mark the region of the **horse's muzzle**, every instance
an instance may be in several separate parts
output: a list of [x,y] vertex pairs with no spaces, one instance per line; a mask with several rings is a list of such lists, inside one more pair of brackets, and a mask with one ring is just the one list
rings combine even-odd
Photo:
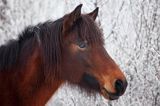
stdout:
[[123,95],[126,89],[128,84],[126,80],[124,81],[120,80],[116,80],[115,83],[115,88],[116,92],[114,93],[109,92],[106,88],[102,87],[101,90],[102,95],[107,99],[111,100],[115,100],[119,98],[119,97]]

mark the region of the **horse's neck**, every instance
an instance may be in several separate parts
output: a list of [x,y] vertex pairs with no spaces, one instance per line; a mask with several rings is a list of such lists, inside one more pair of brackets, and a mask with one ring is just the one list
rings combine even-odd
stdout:
[[[11,103],[18,105],[26,106],[24,105],[31,106],[44,106],[50,98],[55,92],[58,88],[63,82],[64,81],[57,80],[53,80],[49,82],[45,81],[45,77],[43,73],[43,70],[41,70],[41,60],[38,49],[35,49],[31,56],[27,58],[26,62],[25,63],[27,64],[22,64],[22,66],[21,66],[14,71],[7,71],[11,74],[7,78],[7,74],[5,75],[1,73],[0,76],[5,76],[2,78],[0,78],[0,86],[3,84],[3,86],[7,85],[5,89],[4,89],[0,87],[0,90],[4,92],[2,93],[5,95],[5,92],[9,92],[8,95],[9,97],[10,95],[11,99],[16,99]],[[1,84],[1,80],[2,81],[4,77],[8,80],[7,84],[3,83]],[[3,100],[3,97],[1,97],[0,98],[0,103],[5,104]],[[7,88],[10,87],[10,84],[14,84],[12,87],[14,88]],[[6,101],[7,104],[7,102],[12,102],[10,101]],[[8,99],[6,97],[5,101],[6,100]],[[14,74],[11,73],[14,72]],[[9,104],[8,104],[6,105],[11,105]],[[14,78],[16,79],[13,79]]]
[[[48,102],[51,97],[56,91],[63,82],[61,81],[55,81],[51,83],[46,84],[48,83],[41,83],[41,86],[37,87],[38,88],[31,87],[27,89],[22,89],[24,90],[20,91],[22,96],[21,97],[23,98],[22,103],[23,105],[32,106],[43,106]],[[29,84],[28,86],[30,86]]]
[[20,91],[18,91],[22,94],[20,94],[24,99],[23,103],[28,105],[31,106],[44,106],[45,104],[50,98],[62,83],[62,81],[58,80],[56,80],[46,81],[46,76],[44,76],[44,72],[42,72],[46,70],[42,70],[41,66],[42,64],[41,60],[43,60],[39,57],[42,57],[38,54],[40,53],[39,50],[35,50],[32,55],[29,59],[25,67],[26,67],[25,70],[22,71],[21,75],[22,79],[20,83]]

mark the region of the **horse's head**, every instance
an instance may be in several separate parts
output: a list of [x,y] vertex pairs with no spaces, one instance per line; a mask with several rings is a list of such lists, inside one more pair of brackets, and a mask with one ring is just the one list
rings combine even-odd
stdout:
[[62,77],[69,82],[77,84],[84,88],[98,92],[104,96],[106,98],[112,100],[117,99],[124,93],[127,86],[127,82],[125,77],[123,73],[118,66],[112,59],[108,54],[104,47],[103,35],[102,34],[100,30],[97,26],[94,21],[96,19],[98,12],[98,8],[97,8],[92,12],[88,14],[83,15],[82,13],[81,15],[81,9],[82,5],[80,5],[76,7],[74,11],[69,14],[65,15],[63,18],[63,27],[62,31],[63,35],[62,42],[63,40],[62,48],[63,52],[62,59],[62,70],[66,71],[62,73]]

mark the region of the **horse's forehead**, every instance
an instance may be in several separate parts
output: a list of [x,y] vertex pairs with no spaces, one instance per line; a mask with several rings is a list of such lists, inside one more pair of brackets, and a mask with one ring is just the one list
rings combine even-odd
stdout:
[[104,44],[103,37],[103,36],[99,28],[94,21],[90,19],[90,18],[86,16],[81,16],[83,17],[76,22],[75,23],[70,31],[72,32],[69,33],[71,40],[75,40],[74,41],[78,39],[82,40],[86,40],[88,43],[89,44],[94,45],[98,44],[102,44],[102,45]]

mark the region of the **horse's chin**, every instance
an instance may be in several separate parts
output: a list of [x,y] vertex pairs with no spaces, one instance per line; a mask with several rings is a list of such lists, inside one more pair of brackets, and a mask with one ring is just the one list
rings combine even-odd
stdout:
[[101,90],[100,94],[106,99],[111,100],[115,100],[119,99],[119,96],[114,95],[113,93],[108,92],[105,88],[101,88]]
[[102,86],[101,85],[97,79],[97,78],[90,74],[85,73],[83,76],[81,81],[80,84],[82,87],[82,88],[86,88],[86,92],[88,90],[92,90],[99,93],[106,99],[111,100],[115,100],[119,98],[119,96],[114,93],[109,92],[109,91]]

